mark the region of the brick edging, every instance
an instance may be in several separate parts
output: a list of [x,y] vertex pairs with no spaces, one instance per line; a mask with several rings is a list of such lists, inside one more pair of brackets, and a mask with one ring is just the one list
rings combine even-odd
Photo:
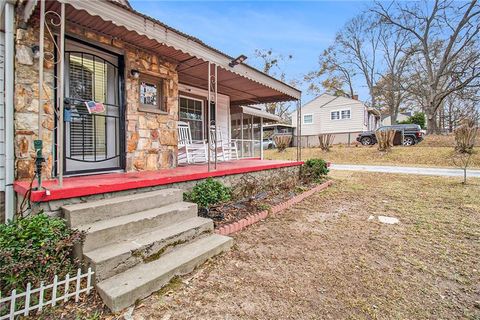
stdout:
[[282,203],[278,204],[274,206],[268,210],[265,210],[249,216],[238,221],[225,225],[224,225],[217,229],[215,229],[215,233],[222,235],[228,235],[240,231],[246,227],[266,218],[266,217],[270,215],[274,215],[288,208],[310,196],[314,193],[325,189],[333,184],[333,180],[329,180],[292,198]]

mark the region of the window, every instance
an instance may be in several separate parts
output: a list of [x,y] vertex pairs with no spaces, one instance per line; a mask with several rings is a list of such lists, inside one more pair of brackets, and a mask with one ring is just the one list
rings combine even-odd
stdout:
[[193,141],[194,140],[203,140],[203,101],[201,100],[184,97],[180,97],[179,105],[180,103],[180,112],[179,117],[180,121],[189,122],[191,131]]
[[303,124],[312,124],[313,122],[313,115],[311,114],[305,114],[303,117]]
[[148,76],[142,74],[140,78],[139,91],[139,96],[140,110],[150,112],[166,112],[166,108],[163,97],[163,83],[162,79]]
[[345,110],[342,110],[341,113],[341,118],[344,119],[350,119],[351,117],[351,110],[349,109]]
[[346,120],[351,118],[351,110],[349,109],[345,109],[343,110],[331,111],[331,120],[338,120],[343,119],[341,120]]
[[331,120],[339,120],[340,118],[340,111],[332,111],[331,114]]

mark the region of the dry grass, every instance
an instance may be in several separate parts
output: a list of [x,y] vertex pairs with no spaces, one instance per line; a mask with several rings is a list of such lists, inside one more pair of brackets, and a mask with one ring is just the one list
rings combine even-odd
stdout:
[[[140,301],[134,313],[134,319],[480,319],[480,180],[469,186],[462,186],[457,179],[397,175],[336,172],[334,186],[324,192],[318,193],[280,215],[255,225],[236,235],[234,249],[199,268],[190,276],[182,278],[181,287]],[[386,225],[367,220],[370,215],[394,216],[400,219],[399,225]]]
[[[454,139],[453,135],[428,135],[426,139],[419,144],[412,147],[397,146],[387,153],[378,151],[377,146],[368,146],[354,145],[350,146],[342,145],[336,145],[328,152],[323,151],[319,148],[306,148],[302,149],[302,160],[313,158],[321,158],[333,163],[346,164],[394,165],[401,166],[454,167],[455,167],[452,158],[454,151]],[[296,148],[289,148],[284,152],[279,152],[276,150],[266,150],[264,154],[266,159],[285,160],[296,160]],[[473,156],[471,168],[480,168],[480,151]],[[477,146],[480,141],[480,136],[477,140]]]
[[[329,152],[325,152],[318,148],[306,148],[302,149],[302,160],[313,158],[321,158],[333,163],[346,164],[396,165],[401,166],[450,167],[455,167],[452,160],[453,148],[439,147],[425,147],[421,146],[407,147],[395,147],[387,153],[381,152],[377,150],[376,146],[353,146],[335,145]],[[265,159],[275,159],[296,160],[296,148],[290,148],[280,154],[277,150],[269,150],[265,151]],[[473,156],[473,162],[471,167],[480,167],[480,151]]]

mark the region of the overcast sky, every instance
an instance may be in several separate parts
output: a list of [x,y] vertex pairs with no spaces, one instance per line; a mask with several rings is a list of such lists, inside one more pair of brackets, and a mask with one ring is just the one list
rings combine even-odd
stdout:
[[[270,49],[286,56],[293,55],[293,59],[283,66],[288,79],[294,78],[301,79],[304,74],[317,68],[319,54],[332,43],[336,32],[350,19],[366,7],[366,2],[358,1],[262,1],[214,1],[210,2],[200,1],[159,1],[131,0],[130,2],[135,9],[186,33],[197,37],[206,43],[232,56],[244,54],[250,58],[246,62],[259,68],[261,62],[253,57],[255,49]],[[361,99],[367,99],[367,91],[359,81],[357,88]],[[304,92],[302,101],[306,102],[313,97],[301,88]]]

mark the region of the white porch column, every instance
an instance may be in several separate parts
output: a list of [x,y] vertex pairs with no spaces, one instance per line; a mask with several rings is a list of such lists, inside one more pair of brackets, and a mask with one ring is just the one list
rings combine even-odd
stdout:
[[263,117],[260,117],[260,157],[262,161],[264,157],[263,140]]
[[5,66],[5,222],[13,220],[15,211],[15,197],[13,188],[14,178],[14,56],[15,58],[14,49],[14,26],[15,20],[14,3],[8,0],[5,4],[5,58],[4,62]]

